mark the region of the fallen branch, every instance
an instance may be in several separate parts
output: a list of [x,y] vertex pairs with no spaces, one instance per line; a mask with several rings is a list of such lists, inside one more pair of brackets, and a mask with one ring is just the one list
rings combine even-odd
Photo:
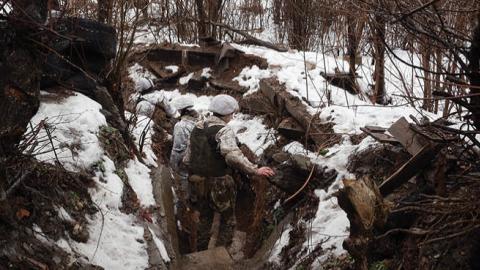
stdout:
[[261,40],[249,34],[244,31],[237,29],[234,28],[228,25],[222,23],[210,21],[206,22],[208,23],[221,28],[225,28],[226,29],[242,36],[246,39],[238,43],[242,44],[246,44],[262,46],[271,49],[281,52],[286,52],[289,50],[286,48],[280,47],[275,45],[272,43],[267,41]]

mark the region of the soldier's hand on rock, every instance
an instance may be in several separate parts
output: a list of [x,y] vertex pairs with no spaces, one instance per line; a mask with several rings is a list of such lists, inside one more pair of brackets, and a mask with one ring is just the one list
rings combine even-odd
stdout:
[[267,177],[271,177],[275,175],[275,172],[269,167],[260,167],[262,168],[258,168],[256,172],[257,175]]

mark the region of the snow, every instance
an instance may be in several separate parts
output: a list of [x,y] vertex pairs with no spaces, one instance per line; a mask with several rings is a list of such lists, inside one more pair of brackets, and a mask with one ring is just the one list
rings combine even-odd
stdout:
[[145,165],[140,162],[135,158],[134,160],[130,160],[127,165],[124,172],[128,175],[129,183],[135,192],[142,205],[146,207],[150,206],[155,205],[155,200],[153,196],[153,192],[152,181],[150,177],[150,169]]
[[235,132],[240,143],[244,144],[258,156],[262,155],[264,150],[274,143],[276,132],[274,129],[268,129],[262,122],[264,121],[259,117],[251,117],[247,115],[238,113],[228,124]]
[[260,80],[271,76],[271,74],[270,70],[263,70],[258,67],[259,66],[253,65],[254,66],[244,68],[237,77],[236,76],[233,80],[238,82],[240,86],[245,87],[249,90],[243,95],[245,96],[253,93],[257,91],[258,91],[259,87]]
[[120,211],[123,188],[123,182],[116,172],[115,163],[104,155],[103,160],[103,172],[96,172],[97,176],[93,178],[97,184],[96,188],[90,190],[91,198],[99,208],[99,212],[92,217],[88,217],[90,238],[86,243],[81,243],[70,240],[70,245],[72,249],[88,258],[91,263],[104,267],[106,269],[145,269],[148,265],[148,255],[146,251],[146,245],[143,241],[143,226],[134,216],[125,214]]
[[102,215],[99,213],[95,215],[93,219],[89,220],[91,224],[89,227],[90,237],[87,243],[71,242],[75,250],[88,257],[90,262],[106,269],[144,269],[148,267],[148,256],[143,238],[144,228],[135,222],[135,218],[130,215],[126,215],[117,210],[103,211],[107,209],[102,209],[104,217],[104,223],[102,227]]
[[293,228],[290,224],[288,224],[285,229],[275,243],[273,248],[269,257],[269,261],[273,262],[280,263],[280,254],[282,250],[282,248],[288,244],[290,239],[289,233],[290,233]]
[[187,84],[189,80],[193,77],[194,73],[192,73],[194,72],[190,73],[187,75],[180,78],[179,81],[180,84],[183,85]]
[[170,262],[170,259],[168,255],[167,251],[163,242],[159,239],[151,228],[149,228],[151,234],[152,234],[154,242],[157,247],[164,262]]
[[179,68],[178,66],[174,65],[168,65],[170,66],[165,66],[165,69],[171,71],[173,73],[174,73],[178,72]]
[[[144,269],[148,267],[148,256],[145,242],[143,238],[144,231],[143,222],[133,215],[121,212],[124,184],[114,163],[105,153],[100,144],[97,136],[101,126],[107,125],[105,118],[100,111],[101,105],[81,94],[76,93],[71,96],[58,100],[54,100],[52,95],[42,92],[50,97],[43,100],[38,111],[31,121],[34,128],[43,121],[49,128],[59,161],[67,170],[76,171],[95,168],[95,175],[93,179],[96,185],[88,190],[99,212],[86,217],[88,222],[87,227],[90,237],[86,243],[77,242],[71,239],[60,239],[54,243],[70,254],[86,258],[89,262],[107,269]],[[147,166],[135,159],[129,161],[125,170],[128,180],[143,206],[150,206],[155,204],[153,197],[150,170]],[[45,129],[41,129],[37,139],[39,143],[34,153],[36,158],[40,160],[53,163],[55,159],[55,153],[46,151],[51,146],[49,140],[44,140],[47,135]],[[60,218],[69,222],[76,222],[63,207],[57,207],[57,211]],[[152,156],[151,150],[146,146],[146,161],[151,164],[155,161]],[[158,238],[156,243],[162,251],[162,241]],[[137,128],[143,130],[144,126],[140,124]],[[34,229],[41,233],[40,229],[37,225]],[[162,253],[167,259],[166,249]],[[45,241],[53,242],[45,237]]]
[[[33,153],[38,160],[55,163],[57,156],[60,163],[67,169],[73,171],[78,171],[89,168],[95,161],[100,159],[103,154],[97,138],[97,134],[101,126],[106,125],[106,120],[103,114],[100,113],[101,105],[78,92],[72,95],[59,101],[46,101],[41,103],[37,113],[30,121],[34,129],[42,122],[46,124],[51,136],[52,142],[48,139],[48,135],[46,129],[42,128],[37,137],[38,145]],[[29,125],[27,132],[31,132],[31,128]]]
[[207,68],[203,68],[202,70],[201,77],[207,78],[207,79],[211,77],[212,75],[211,76],[212,69],[208,67]]
[[59,218],[66,222],[73,223],[75,221],[70,215],[63,207],[60,207],[57,209]]
[[323,121],[336,123],[333,128],[336,133],[347,133],[351,134],[360,133],[360,128],[369,125],[388,127],[400,118],[404,117],[409,121],[409,114],[419,119],[423,116],[427,116],[431,119],[436,119],[435,115],[431,113],[419,110],[412,107],[377,106],[353,106],[349,108],[342,106],[337,106],[333,105],[322,110],[320,117]]

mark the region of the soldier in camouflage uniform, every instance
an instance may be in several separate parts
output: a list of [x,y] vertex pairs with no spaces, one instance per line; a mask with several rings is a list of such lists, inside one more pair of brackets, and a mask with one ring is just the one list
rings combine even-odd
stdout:
[[[258,175],[268,177],[275,175],[270,167],[259,168],[245,157],[237,145],[237,140],[234,131],[226,124],[233,118],[233,114],[239,110],[238,102],[232,97],[227,95],[218,95],[213,98],[208,110],[214,114],[203,121],[198,122],[192,132],[189,146],[187,151],[185,162],[188,166],[190,174],[190,181],[196,188],[197,192],[201,194],[215,212],[209,244],[209,248],[219,245],[228,245],[231,241],[236,222],[235,217],[236,186],[231,174],[233,168],[247,175]],[[221,219],[220,231],[215,232],[215,222]],[[200,212],[200,223],[204,221]]]

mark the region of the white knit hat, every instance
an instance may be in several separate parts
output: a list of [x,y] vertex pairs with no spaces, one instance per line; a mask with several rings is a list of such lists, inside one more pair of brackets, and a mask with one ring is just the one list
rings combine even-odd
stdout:
[[194,105],[194,97],[185,95],[186,96],[181,96],[172,100],[172,104],[175,109],[180,110],[182,110],[189,107],[193,107]]
[[233,113],[239,110],[239,106],[237,101],[236,100],[236,99],[231,96],[223,94],[214,97],[211,102],[209,106],[209,111],[222,115],[228,115]]

